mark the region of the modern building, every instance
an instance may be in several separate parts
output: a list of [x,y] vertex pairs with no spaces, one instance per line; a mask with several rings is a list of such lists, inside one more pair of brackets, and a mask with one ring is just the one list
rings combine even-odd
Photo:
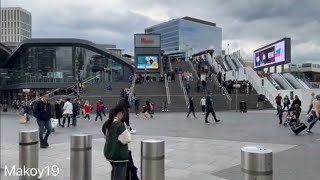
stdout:
[[157,33],[161,34],[161,49],[165,51],[165,55],[166,54],[177,52],[185,52],[189,55],[209,49],[214,49],[215,53],[220,54],[222,49],[222,28],[216,26],[216,24],[211,22],[206,21],[190,17],[182,17],[184,18],[174,19],[145,29],[145,33],[150,34]]
[[88,41],[79,39],[29,39],[24,41],[14,51],[0,43],[0,101],[10,102],[20,96],[25,96],[23,89],[30,89],[31,98],[39,91],[46,91],[58,88],[66,91],[76,83],[80,79],[83,81],[94,78],[107,82],[116,81],[129,81],[129,77],[133,74],[134,69],[134,65],[130,58],[126,58],[98,45]]
[[31,13],[26,10],[19,7],[7,7],[5,8],[1,8],[1,42],[20,42],[26,39],[30,39],[32,36],[32,18]]

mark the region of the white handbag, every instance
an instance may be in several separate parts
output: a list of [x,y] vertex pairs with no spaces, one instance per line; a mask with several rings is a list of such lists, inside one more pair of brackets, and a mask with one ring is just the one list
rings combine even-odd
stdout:
[[51,122],[52,129],[59,127],[58,126],[58,119],[51,118],[50,120]]

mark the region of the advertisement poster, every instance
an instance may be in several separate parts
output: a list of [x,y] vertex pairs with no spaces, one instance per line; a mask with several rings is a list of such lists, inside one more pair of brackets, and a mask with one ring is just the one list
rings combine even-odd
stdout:
[[157,70],[159,67],[159,56],[157,55],[138,55],[137,58],[137,69]]
[[257,68],[268,66],[274,64],[283,63],[281,62],[286,62],[285,55],[285,41],[282,41],[275,44],[269,46],[261,50],[257,51],[254,52],[254,67]]

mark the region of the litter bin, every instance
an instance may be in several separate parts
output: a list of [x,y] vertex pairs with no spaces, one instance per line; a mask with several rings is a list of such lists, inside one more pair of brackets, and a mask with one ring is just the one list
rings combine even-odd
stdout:
[[241,168],[244,175],[244,179],[247,180],[273,180],[273,154],[271,150],[263,148],[263,147],[250,146],[246,146],[246,147],[241,148]]
[[245,101],[242,101],[239,103],[240,107],[240,112],[244,112],[243,113],[247,112],[247,103]]

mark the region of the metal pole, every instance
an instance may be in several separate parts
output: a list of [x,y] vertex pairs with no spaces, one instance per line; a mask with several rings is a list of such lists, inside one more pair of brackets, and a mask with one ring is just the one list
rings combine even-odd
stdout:
[[238,112],[238,88],[236,88],[236,112]]
[[262,147],[248,146],[241,148],[241,167],[242,171],[244,174],[244,180],[273,180],[273,155],[272,150],[266,149]]
[[[33,130],[29,131],[20,131],[19,134],[19,168],[26,169],[38,169],[39,163],[39,142],[38,144],[39,138],[39,134],[38,130]],[[18,178],[21,180],[35,180],[39,179],[38,176],[38,172],[32,173],[31,170],[29,174],[24,174],[24,173]]]
[[141,180],[165,180],[165,144],[164,140],[154,139],[150,139],[152,140],[145,140],[141,141]]
[[71,137],[71,141],[70,170],[70,180],[91,180],[92,176],[92,136],[90,135],[81,134],[77,135],[72,135]]

